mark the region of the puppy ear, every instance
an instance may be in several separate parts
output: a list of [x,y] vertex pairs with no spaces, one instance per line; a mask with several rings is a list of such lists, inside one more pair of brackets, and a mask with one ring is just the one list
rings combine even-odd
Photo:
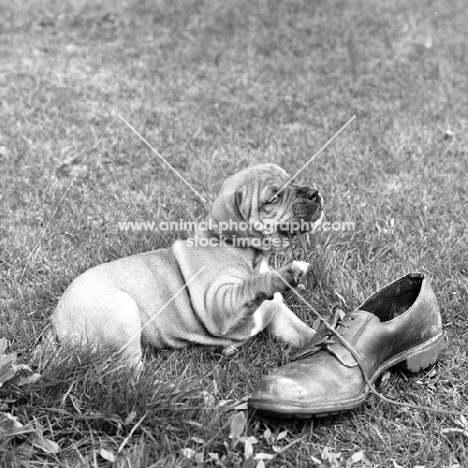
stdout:
[[239,188],[235,193],[235,204],[237,212],[240,218],[247,222],[247,218],[245,214],[242,212],[241,207],[242,202],[243,198],[243,192],[241,188]]

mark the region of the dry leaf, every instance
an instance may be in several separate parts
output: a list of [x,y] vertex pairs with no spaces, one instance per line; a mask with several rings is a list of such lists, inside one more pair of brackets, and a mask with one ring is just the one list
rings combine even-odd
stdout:
[[254,457],[255,460],[272,460],[277,455],[265,453],[256,453]]
[[0,355],[2,355],[6,349],[7,345],[7,342],[5,338],[1,338],[0,341]]
[[253,458],[253,452],[254,454],[253,446],[249,440],[248,439],[245,441],[244,450],[244,457],[246,460],[252,458]]
[[244,412],[240,411],[240,412],[235,413],[231,420],[230,427],[230,431],[229,438],[232,439],[232,443],[234,447],[237,443],[239,439],[243,432],[246,425],[246,417]]
[[346,468],[349,468],[353,466],[353,465],[362,461],[364,457],[364,453],[361,449],[361,451],[356,452],[348,459],[346,464]]
[[460,420],[461,424],[464,428],[468,429],[468,422],[464,415],[462,413],[460,416]]
[[277,441],[284,439],[287,436],[288,432],[287,430],[281,432],[277,435],[276,440]]
[[31,442],[35,447],[39,448],[46,453],[55,454],[60,452],[60,448],[58,444],[56,442],[40,437],[36,437],[31,440]]
[[322,461],[317,458],[313,456],[310,457],[313,463],[317,465],[321,465],[322,463]]
[[264,432],[263,434],[263,438],[268,441],[270,440],[272,435],[271,430],[267,427]]
[[341,452],[336,453],[331,450],[327,447],[324,447],[321,452],[321,460],[324,461],[328,462],[332,467],[336,467],[339,465],[339,461],[341,457]]
[[381,382],[383,383],[387,381],[388,379],[389,381],[390,376],[390,372],[385,372],[381,378]]
[[194,459],[194,457],[196,453],[193,449],[189,448],[183,448],[185,449],[181,449],[181,452],[184,457],[190,460]]
[[134,420],[137,415],[136,411],[132,411],[126,418],[124,422],[125,424],[129,424]]
[[106,449],[102,448],[101,448],[99,453],[101,457],[110,462],[115,462],[116,458],[114,454],[110,451]]
[[30,384],[35,382],[39,380],[41,378],[41,374],[35,373],[32,374],[28,376],[20,377],[19,376],[18,382],[17,380],[16,384],[18,387],[24,385]]
[[442,430],[441,428],[441,433],[445,434],[448,433],[460,433],[464,435],[466,437],[468,437],[468,430],[466,430],[459,428],[443,428]]
[[0,415],[0,434],[5,435],[10,435],[7,433],[13,432],[18,429],[24,427],[18,420],[16,416],[11,415],[10,413],[2,412]]

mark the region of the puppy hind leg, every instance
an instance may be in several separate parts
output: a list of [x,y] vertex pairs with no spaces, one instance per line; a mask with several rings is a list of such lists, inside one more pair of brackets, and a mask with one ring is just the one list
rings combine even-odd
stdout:
[[95,321],[88,328],[88,335],[92,334],[92,341],[102,347],[109,348],[115,351],[119,359],[124,366],[132,370],[132,374],[139,375],[141,371],[142,363],[142,353],[141,344],[142,332],[141,315],[138,305],[128,293],[118,290],[113,290],[100,297],[100,307],[97,312],[99,313],[99,321]]

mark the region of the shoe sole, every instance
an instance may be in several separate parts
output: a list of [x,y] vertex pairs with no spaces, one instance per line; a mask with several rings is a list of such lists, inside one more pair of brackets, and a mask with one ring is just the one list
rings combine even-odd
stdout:
[[[358,397],[329,407],[314,408],[297,406],[290,404],[273,403],[273,402],[260,399],[249,399],[249,408],[264,416],[286,419],[309,419],[313,417],[324,417],[336,415],[351,410],[355,409],[362,405],[365,401],[369,392],[367,384],[365,392]],[[444,334],[441,332],[429,340],[409,350],[399,353],[381,364],[371,376],[368,380],[373,384],[381,374],[392,367],[412,373],[416,373],[436,363],[446,348],[446,339]]]

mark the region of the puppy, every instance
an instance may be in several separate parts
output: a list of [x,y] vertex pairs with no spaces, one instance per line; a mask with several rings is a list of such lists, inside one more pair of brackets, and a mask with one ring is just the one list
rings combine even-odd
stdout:
[[134,364],[139,366],[142,356],[142,343],[159,349],[183,347],[192,344],[211,345],[231,348],[238,346],[251,337],[266,329],[274,336],[299,347],[316,333],[305,324],[284,304],[281,293],[297,283],[306,274],[308,263],[294,262],[275,271],[269,268],[268,259],[271,252],[286,247],[292,235],[309,230],[322,219],[322,199],[317,190],[308,186],[289,185],[277,194],[290,178],[285,171],[275,164],[262,164],[244,169],[227,179],[223,185],[203,226],[190,239],[177,241],[170,247],[139,254],[96,266],[76,278],[65,291],[51,317],[52,328],[59,341],[79,345],[88,344],[113,348]]

